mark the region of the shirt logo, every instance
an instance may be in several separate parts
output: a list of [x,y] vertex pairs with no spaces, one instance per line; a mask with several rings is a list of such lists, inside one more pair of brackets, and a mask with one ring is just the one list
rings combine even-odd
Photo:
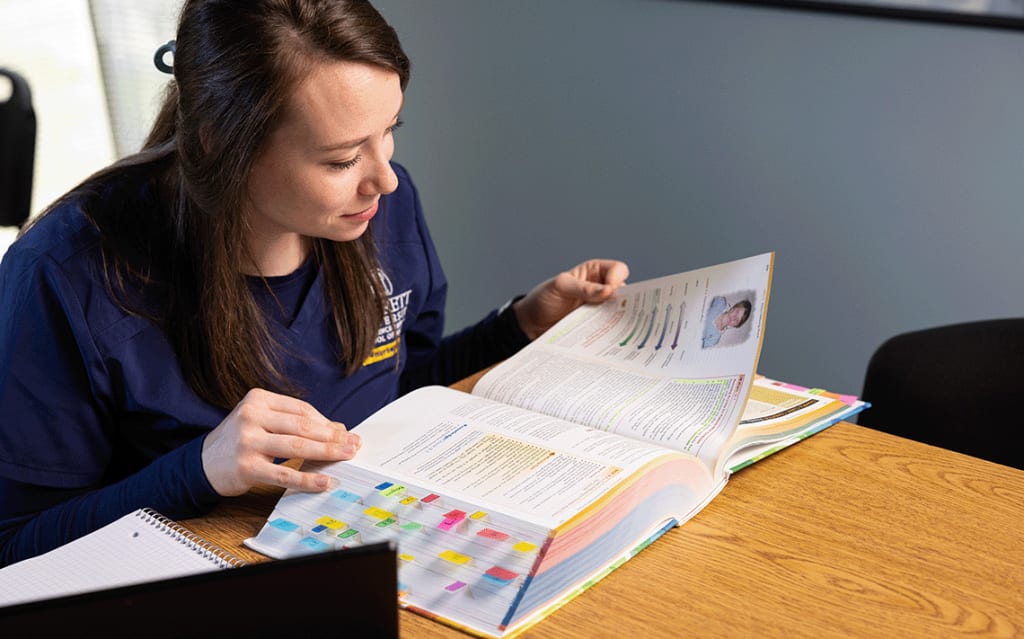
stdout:
[[369,357],[363,362],[364,366],[379,362],[396,356],[399,350],[401,330],[405,320],[412,290],[410,289],[397,294],[394,293],[394,286],[389,276],[382,270],[378,268],[378,276],[383,286],[388,299],[381,327],[379,328],[375,346]]

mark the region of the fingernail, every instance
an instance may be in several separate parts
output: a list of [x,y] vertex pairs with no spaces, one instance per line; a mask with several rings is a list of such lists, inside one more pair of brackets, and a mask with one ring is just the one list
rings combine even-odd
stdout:
[[358,449],[362,444],[361,438],[358,434],[350,433],[350,443]]
[[315,483],[318,488],[322,490],[326,490],[329,486],[329,477],[321,475],[316,478]]
[[357,451],[357,447],[350,444],[344,446],[342,450],[344,454],[353,455]]

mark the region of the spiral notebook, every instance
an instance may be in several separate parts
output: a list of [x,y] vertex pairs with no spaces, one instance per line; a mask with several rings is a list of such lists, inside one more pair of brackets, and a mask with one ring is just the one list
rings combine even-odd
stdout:
[[141,509],[49,553],[0,569],[0,637],[62,637],[71,635],[78,639],[135,639],[142,631],[148,639],[178,639],[182,637],[275,637],[306,636],[348,636],[398,639],[399,633],[397,594],[396,546],[392,543],[365,544],[360,547],[279,560],[246,564],[154,512]]
[[0,570],[0,607],[123,586],[133,585],[245,565],[242,560],[198,537],[176,523],[149,509],[139,509],[97,530],[42,555],[13,564]]

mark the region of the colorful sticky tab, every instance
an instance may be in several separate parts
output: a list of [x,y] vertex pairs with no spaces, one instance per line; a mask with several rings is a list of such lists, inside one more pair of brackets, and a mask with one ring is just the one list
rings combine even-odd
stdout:
[[322,525],[318,525],[313,528],[311,532],[317,534],[319,534],[329,530],[326,526]]
[[513,546],[513,549],[519,552],[523,553],[527,553],[533,551],[538,547],[536,545],[529,542],[524,541],[520,541]]
[[438,526],[438,528],[446,531],[450,531],[465,519],[466,513],[460,510],[452,510],[445,514],[444,518]]
[[414,505],[418,500],[415,496],[408,496],[400,501],[399,503],[404,506]]
[[485,572],[485,575],[497,580],[504,582],[509,582],[517,578],[519,574],[501,567],[499,566],[493,566]]
[[466,587],[466,583],[460,581],[456,581],[445,587],[446,591],[450,593],[454,593],[458,592]]
[[407,532],[415,532],[423,528],[422,524],[417,522],[411,521],[400,526],[400,530]]
[[495,587],[500,588],[508,585],[513,582],[507,580],[503,580],[493,576],[485,573],[482,577],[482,581],[481,583]]
[[381,491],[382,491],[394,485],[390,482],[383,482],[375,487],[376,490]]
[[413,555],[405,553],[402,553],[398,555],[399,559],[405,562],[411,562],[415,561],[415,557]]
[[381,494],[385,497],[393,497],[405,491],[405,487],[401,485],[389,485],[387,488],[380,490]]
[[424,503],[430,503],[435,501],[439,499],[439,495],[432,493],[422,498],[420,501]]
[[304,546],[309,550],[317,552],[325,551],[331,549],[331,546],[317,539],[310,537],[305,537],[300,541],[300,545]]
[[344,540],[348,540],[360,533],[355,529],[350,528],[342,532],[337,535],[337,538]]
[[275,529],[285,532],[297,532],[299,529],[299,525],[283,518],[278,518],[268,523]]
[[332,518],[327,516],[323,516],[316,520],[317,524],[325,527],[332,530],[338,530],[347,526],[345,523]]
[[485,518],[486,517],[486,513],[482,511],[478,511],[469,516],[471,520],[481,520]]
[[397,523],[397,519],[393,517],[389,517],[376,523],[376,527],[385,528],[394,524]]
[[354,503],[360,503],[362,499],[360,495],[355,494],[348,491],[339,489],[331,493],[333,497],[337,498],[343,501]]
[[438,557],[456,565],[466,565],[471,561],[471,557],[452,550],[446,550],[438,554]]
[[370,507],[364,510],[364,512],[367,516],[372,517],[378,519],[384,519],[393,518],[395,514],[376,507]]
[[477,533],[478,536],[495,541],[504,541],[508,539],[510,535],[490,528],[484,528]]

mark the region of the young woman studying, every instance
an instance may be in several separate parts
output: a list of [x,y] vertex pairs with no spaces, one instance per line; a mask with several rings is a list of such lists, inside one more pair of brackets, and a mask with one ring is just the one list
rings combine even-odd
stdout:
[[446,282],[409,174],[391,160],[410,67],[394,31],[368,2],[356,0],[187,0],[174,39],[173,80],[143,149],[94,174],[45,210],[9,249],[0,268],[0,566],[33,556],[94,530],[139,507],[151,507],[174,519],[199,515],[225,496],[241,494],[260,482],[315,492],[327,488],[326,477],[275,464],[282,458],[344,460],[356,455],[361,442],[346,429],[409,389],[429,383],[448,384],[514,353],[576,306],[605,300],[629,275],[625,264],[611,260],[589,260],[540,284],[528,294],[460,332],[443,336]]

